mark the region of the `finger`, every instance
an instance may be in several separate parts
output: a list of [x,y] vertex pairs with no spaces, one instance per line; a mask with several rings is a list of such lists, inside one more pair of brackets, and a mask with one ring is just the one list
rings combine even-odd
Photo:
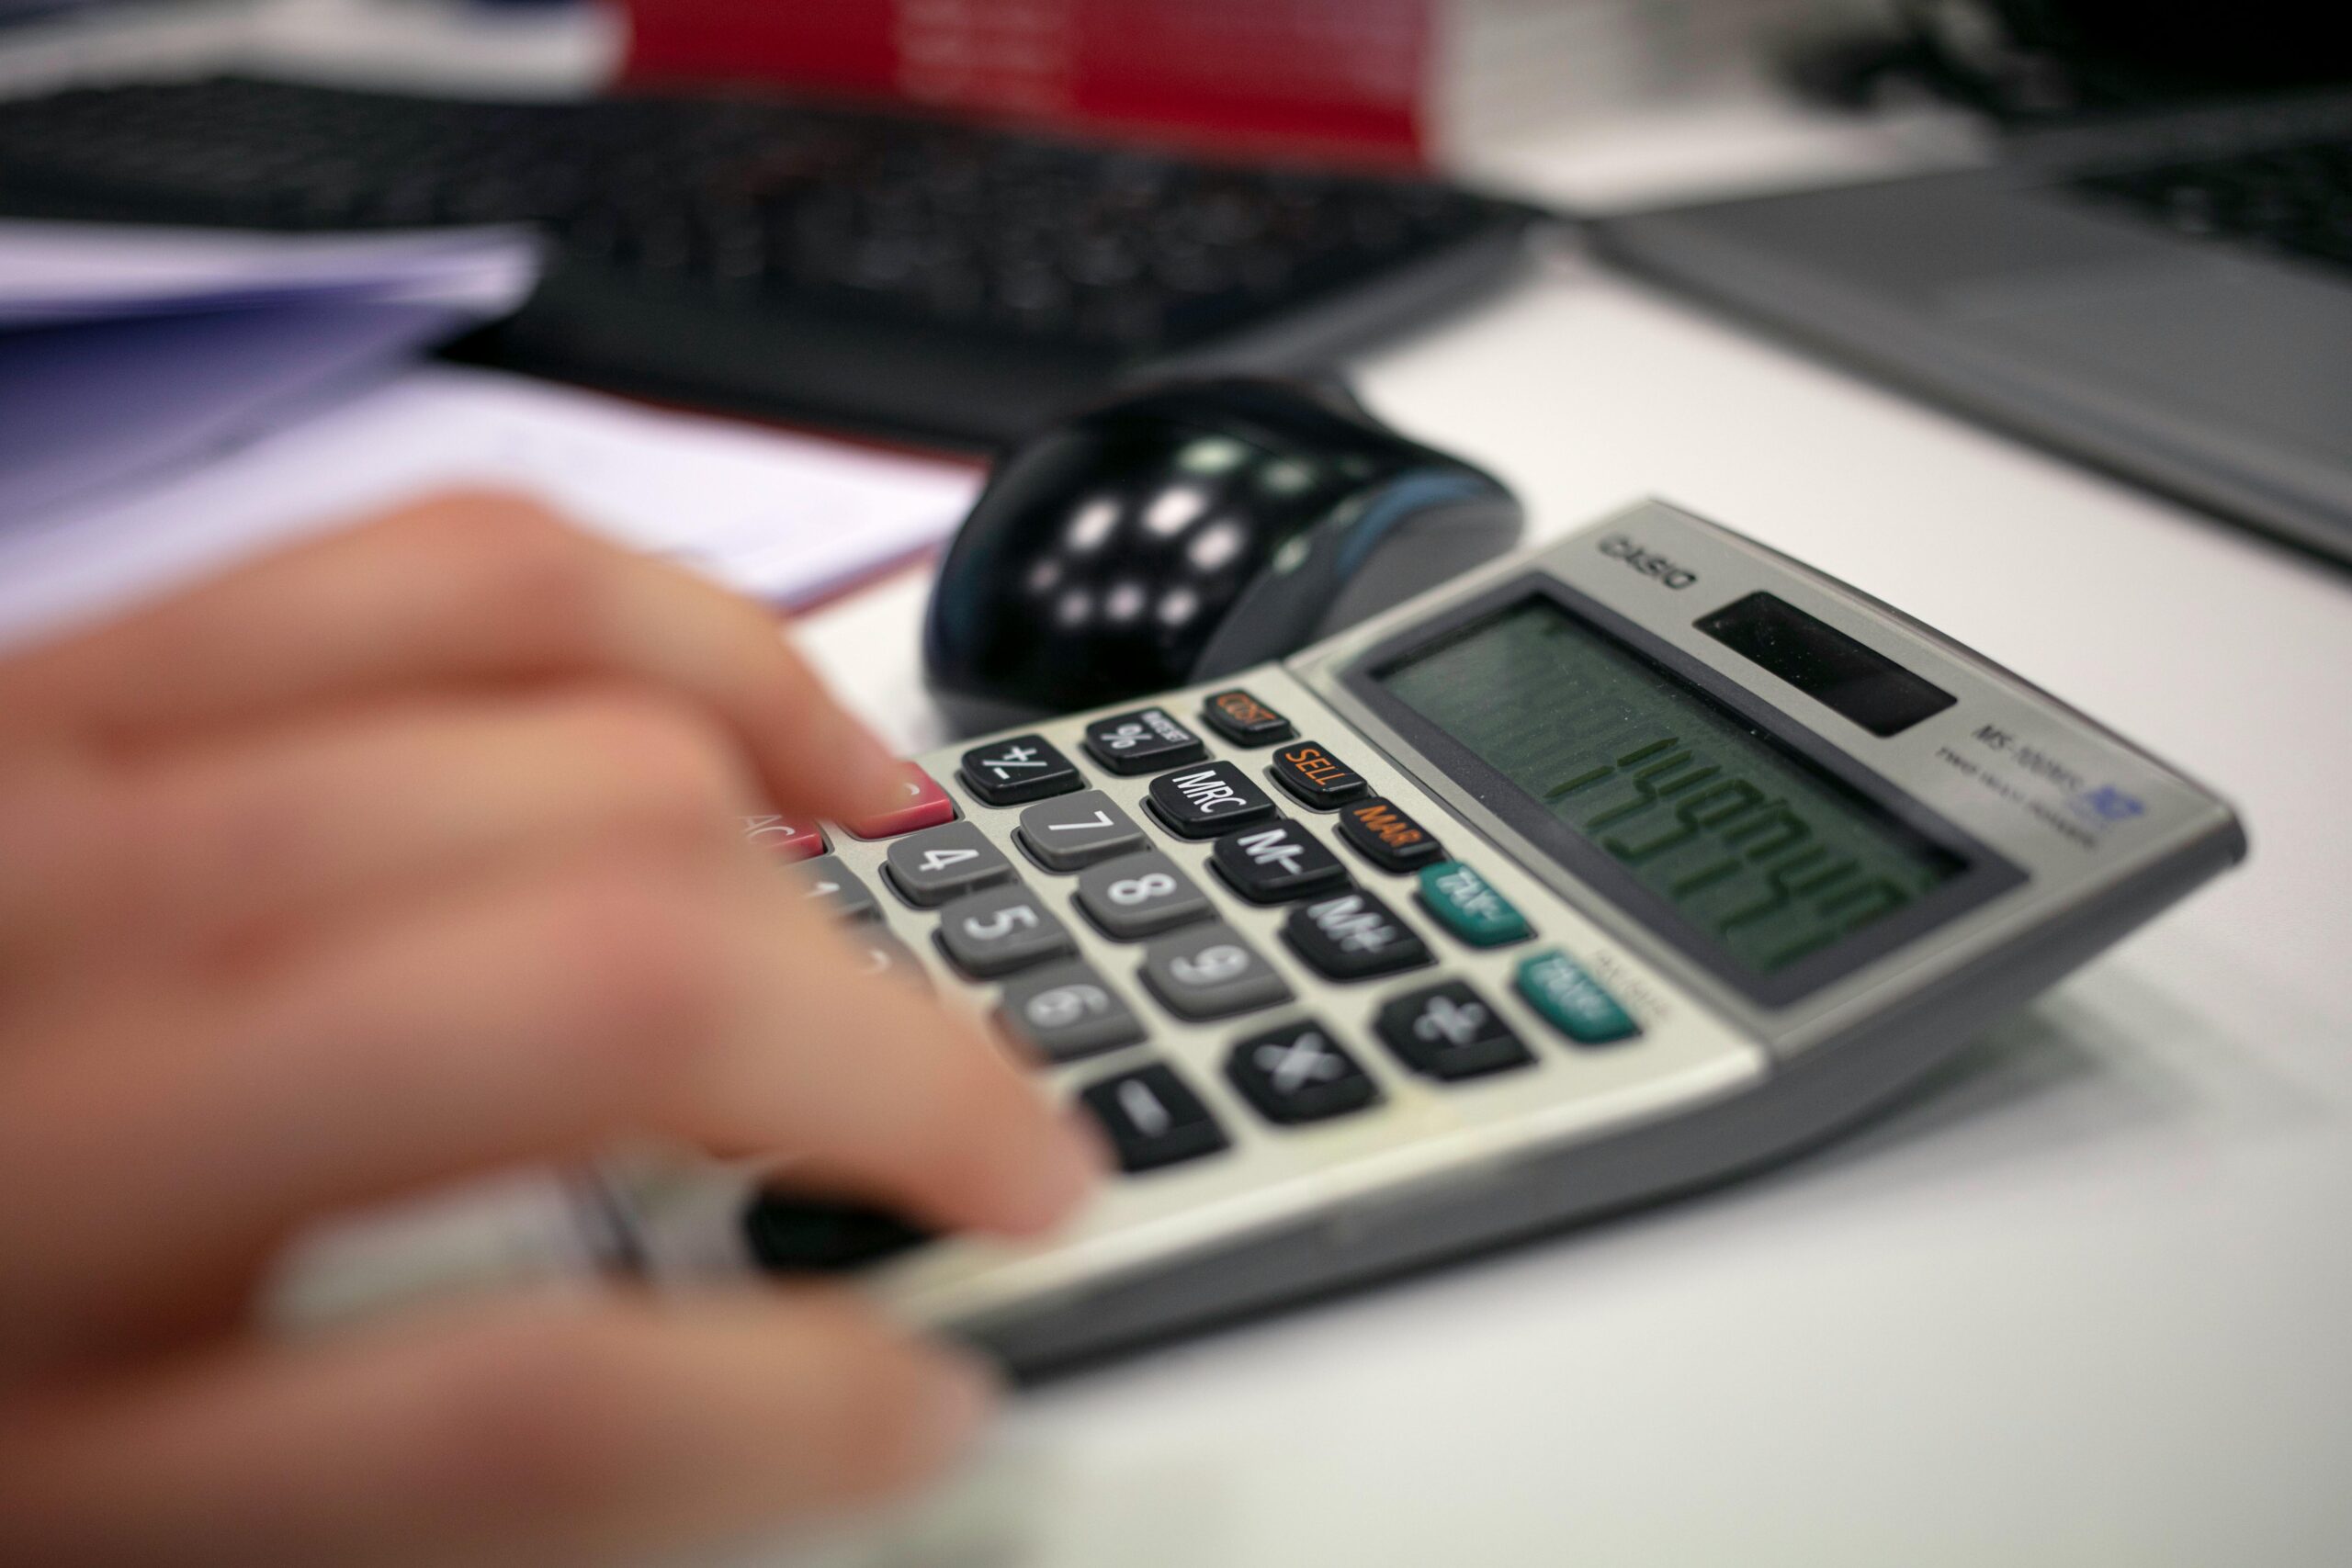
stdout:
[[489,493],[443,497],[253,564],[124,620],[28,654],[0,669],[0,709],[15,727],[60,728],[117,748],[146,746],[328,704],[453,684],[595,676],[650,681],[701,704],[740,735],[779,805],[817,814],[857,818],[899,799],[904,775],[898,763],[828,693],[787,646],[767,612],[684,570],[574,532],[526,501]]
[[612,1560],[868,1502],[928,1478],[967,1442],[989,1405],[989,1380],[971,1363],[898,1337],[839,1298],[775,1294],[657,1305],[617,1298],[499,1304],[297,1349],[238,1348],[160,1381],[74,1402],[23,1408],[0,1429],[0,1560],[49,1565],[469,1562],[577,1564]]
[[153,998],[102,1037],[0,1055],[0,1190],[41,1193],[41,1201],[0,1208],[0,1256],[43,1258],[39,1274],[0,1275],[0,1346],[27,1359],[93,1355],[172,1337],[220,1322],[291,1227],[309,1218],[435,1180],[531,1160],[580,1159],[630,1135],[665,1135],[714,1150],[804,1156],[861,1194],[942,1227],[1031,1232],[1058,1220],[1093,1181],[1096,1148],[980,1031],[899,983],[861,974],[846,945],[756,865],[608,862],[428,905],[230,996]]
[[0,853],[16,872],[0,889],[0,952],[41,961],[48,981],[76,962],[117,969],[136,953],[209,955],[244,951],[355,904],[399,898],[460,874],[478,877],[571,857],[594,845],[734,845],[762,797],[731,733],[648,688],[616,687],[537,695],[486,696],[398,705],[174,750],[150,762],[80,780],[67,800],[65,781],[50,777],[51,809],[35,809],[29,783],[0,794]]

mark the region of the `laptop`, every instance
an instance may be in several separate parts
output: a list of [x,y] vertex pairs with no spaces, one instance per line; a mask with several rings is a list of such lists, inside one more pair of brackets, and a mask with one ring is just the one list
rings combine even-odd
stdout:
[[2352,562],[2352,89],[2231,105],[2013,137],[1993,165],[1849,186],[1613,217],[1593,226],[1601,254],[2030,439],[2344,562]]

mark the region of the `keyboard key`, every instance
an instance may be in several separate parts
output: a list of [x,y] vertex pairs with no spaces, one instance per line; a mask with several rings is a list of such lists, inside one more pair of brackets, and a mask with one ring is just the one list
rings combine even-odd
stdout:
[[1014,878],[1014,868],[1006,856],[970,822],[955,822],[899,840],[892,844],[886,856],[886,874],[896,890],[912,905],[933,908],[963,895]]
[[1428,947],[1383,901],[1366,891],[1352,890],[1295,908],[1282,927],[1284,939],[1316,970],[1329,978],[1344,981],[1370,978],[1424,964],[1432,960]]
[[839,1273],[874,1265],[933,1240],[932,1235],[892,1214],[863,1205],[765,1191],[756,1194],[743,1212],[743,1235],[752,1257],[763,1269],[776,1273]]
[[1206,839],[1272,819],[1277,812],[1272,799],[1230,761],[1221,761],[1169,773],[1152,780],[1148,795],[1153,813],[1172,831],[1186,839]]
[[806,897],[837,919],[853,921],[879,919],[881,911],[874,895],[837,855],[827,855],[797,864],[794,873],[802,879]]
[[1533,934],[1523,915],[1475,869],[1460,862],[1446,862],[1423,868],[1419,877],[1420,901],[1453,934],[1471,946],[1488,947],[1525,940]]
[[1245,690],[1234,689],[1209,696],[1201,716],[1211,727],[1236,744],[1250,747],[1267,745],[1292,739],[1296,732],[1289,720]]
[[812,822],[790,820],[779,816],[745,816],[743,832],[747,840],[769,852],[781,862],[800,862],[824,853],[828,847],[821,830]]
[[1369,794],[1369,785],[1361,775],[1347,768],[1317,743],[1303,742],[1276,750],[1269,765],[1272,776],[1285,790],[1303,804],[1319,809],[1332,809]]
[[1286,1002],[1292,994],[1286,983],[1234,930],[1216,922],[1155,941],[1147,947],[1141,974],[1147,987],[1172,1012],[1193,1021],[1216,1019]]
[[1388,800],[1374,798],[1345,807],[1338,817],[1338,833],[1344,842],[1383,870],[1398,873],[1410,871],[1443,857],[1444,852],[1438,840],[1423,826]]
[[1201,1100],[1168,1066],[1156,1063],[1093,1084],[1080,1092],[1080,1100],[1104,1127],[1123,1171],[1136,1173],[1210,1155],[1228,1147],[1228,1140]]
[[901,804],[883,813],[842,824],[857,838],[871,840],[898,836],[955,820],[955,805],[939,784],[915,763],[906,763],[905,797]]
[[1555,949],[1527,959],[1518,967],[1517,981],[1521,993],[1552,1024],[1571,1040],[1586,1045],[1605,1044],[1637,1037],[1641,1029],[1613,996],[1584,968]]
[[1064,922],[1018,883],[966,896],[943,908],[937,939],[949,958],[968,976],[978,979],[997,976],[1075,953],[1075,942]]
[[1405,1065],[1429,1077],[1452,1081],[1523,1066],[1535,1059],[1521,1040],[1465,982],[1450,981],[1401,996],[1382,1007],[1374,1028],[1385,1044]]
[[1077,899],[1081,909],[1107,935],[1121,941],[1139,940],[1212,915],[1211,903],[1196,884],[1165,854],[1147,852],[1129,855],[1089,868],[1080,878]]
[[1279,818],[1266,825],[1227,835],[1215,842],[1210,859],[1219,874],[1243,897],[1261,904],[1279,903],[1336,890],[1348,883],[1346,869],[1331,851],[1295,822]]
[[1025,734],[966,751],[961,760],[960,774],[966,786],[983,802],[995,807],[1039,800],[1080,789],[1084,782],[1078,767],[1041,735]]
[[1259,1111],[1274,1122],[1291,1124],[1327,1119],[1367,1108],[1381,1098],[1377,1085],[1317,1021],[1305,1019],[1254,1033],[1234,1045],[1227,1063],[1227,1077]]
[[1029,807],[1021,816],[1016,836],[1026,852],[1045,869],[1069,874],[1113,857],[1144,849],[1147,841],[1142,829],[1103,792],[1089,790]]
[[933,989],[931,978],[910,948],[877,924],[851,927],[848,936],[857,953],[860,969],[866,974],[896,977],[910,981],[926,990]]
[[1006,985],[998,1013],[1009,1031],[1026,1043],[1043,1061],[1058,1065],[1142,1041],[1146,1032],[1140,1021],[1091,965],[1074,962],[1035,971]]
[[1203,760],[1206,748],[1199,737],[1159,707],[1150,707],[1101,718],[1088,727],[1083,746],[1103,767],[1122,775],[1139,774]]

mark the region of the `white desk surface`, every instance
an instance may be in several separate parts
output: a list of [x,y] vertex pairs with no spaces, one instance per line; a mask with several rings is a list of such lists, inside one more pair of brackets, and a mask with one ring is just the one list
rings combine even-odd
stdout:
[[[1826,1153],[1728,1190],[1147,1355],[1023,1397],[963,1486],[839,1561],[1025,1568],[1305,1568],[1330,1564],[2141,1565],[2352,1562],[2352,577],[1796,356],[1641,288],[1564,262],[1466,317],[1361,366],[1366,400],[1408,432],[1490,465],[1527,500],[1539,539],[1649,492],[1734,525],[1912,612],[2120,728],[2230,795],[2249,823],[2253,858],[2003,1026],[1928,1093]],[[916,570],[810,617],[804,642],[882,728],[910,747],[942,739],[918,690],[915,632],[927,581]]]

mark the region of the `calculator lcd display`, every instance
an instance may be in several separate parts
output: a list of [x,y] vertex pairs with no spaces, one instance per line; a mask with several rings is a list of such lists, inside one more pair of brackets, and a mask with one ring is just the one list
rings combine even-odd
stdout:
[[1619,867],[1703,944],[1747,974],[1773,976],[1915,906],[1971,869],[1968,859],[1899,818],[1882,805],[1685,681],[1543,598],[1528,598],[1372,671],[1377,684],[1523,794],[1536,809]]

